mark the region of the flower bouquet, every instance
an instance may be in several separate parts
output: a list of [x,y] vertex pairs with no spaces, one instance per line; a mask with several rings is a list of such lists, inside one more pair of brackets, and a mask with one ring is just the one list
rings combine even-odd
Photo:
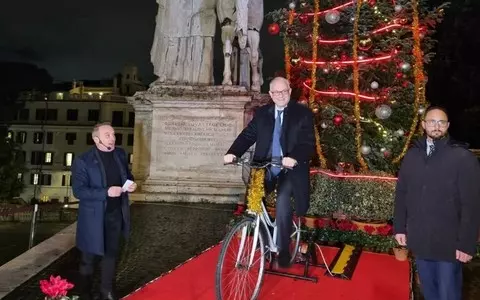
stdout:
[[62,279],[60,276],[50,276],[49,280],[40,280],[40,287],[42,292],[45,296],[45,300],[78,300],[79,298],[78,296],[74,296],[70,297],[67,296],[68,291],[74,287],[73,283],[69,283],[66,279]]

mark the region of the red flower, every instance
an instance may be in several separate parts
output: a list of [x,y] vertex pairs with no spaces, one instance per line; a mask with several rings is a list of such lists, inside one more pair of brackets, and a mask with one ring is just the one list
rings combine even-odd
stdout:
[[375,230],[375,227],[368,225],[364,226],[365,233],[366,231],[368,234],[372,234]]
[[337,229],[344,231],[350,231],[355,230],[354,228],[354,224],[348,220],[338,220],[336,224]]
[[243,214],[245,210],[245,206],[241,204],[240,204],[236,206],[238,207],[237,208],[235,212],[234,213],[235,216],[238,216]]
[[316,227],[321,228],[328,227],[330,223],[330,220],[321,218],[320,219],[316,219],[315,222]]
[[61,278],[60,276],[55,277],[51,275],[49,280],[41,280],[40,283],[40,287],[43,293],[48,297],[52,299],[56,299],[58,297],[66,296],[68,291],[74,287],[74,285],[70,283],[66,280]]
[[377,227],[377,231],[380,235],[384,236],[387,236],[392,234],[392,226],[388,224],[383,226],[382,226],[378,228]]

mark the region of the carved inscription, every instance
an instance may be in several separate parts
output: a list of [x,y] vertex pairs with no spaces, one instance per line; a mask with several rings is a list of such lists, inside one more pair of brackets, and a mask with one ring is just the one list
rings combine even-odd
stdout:
[[220,161],[228,148],[236,136],[236,119],[222,118],[193,117],[181,116],[177,118],[171,117],[168,118],[162,117],[160,121],[160,126],[157,138],[157,157],[159,162],[163,165],[198,166]]

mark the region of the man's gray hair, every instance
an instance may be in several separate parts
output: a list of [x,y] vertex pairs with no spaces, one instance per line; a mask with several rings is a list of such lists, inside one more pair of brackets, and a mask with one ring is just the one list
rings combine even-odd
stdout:
[[100,127],[105,126],[111,126],[111,123],[109,122],[100,122],[102,123],[98,123],[93,127],[92,134],[92,138],[94,137],[98,137],[98,132]]
[[286,79],[286,78],[279,76],[277,77],[276,77],[270,81],[270,90],[271,90],[273,85],[278,82],[282,82],[286,85],[289,90],[290,88],[290,84],[289,80]]

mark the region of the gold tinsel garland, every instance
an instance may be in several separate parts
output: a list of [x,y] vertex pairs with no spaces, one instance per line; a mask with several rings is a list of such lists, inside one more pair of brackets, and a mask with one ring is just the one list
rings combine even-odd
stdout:
[[419,23],[418,0],[412,0],[413,13],[413,17],[412,28],[414,41],[413,50],[413,54],[415,59],[414,70],[415,91],[414,112],[414,118],[412,123],[405,143],[401,153],[397,157],[393,159],[393,163],[399,163],[406,153],[409,147],[409,145],[418,125],[419,119],[419,111],[420,105],[426,105],[425,92],[425,81],[423,65],[423,54],[421,48],[421,43]]
[[251,175],[248,189],[247,200],[247,204],[248,210],[254,213],[261,213],[262,211],[261,203],[263,198],[265,195],[264,183],[265,177],[265,169],[251,169]]
[[364,159],[361,151],[362,143],[362,130],[360,120],[361,119],[359,91],[359,76],[358,53],[358,46],[359,36],[358,31],[361,6],[362,6],[363,0],[357,0],[356,10],[354,23],[353,42],[353,87],[355,96],[354,105],[354,112],[356,127],[355,133],[356,149],[356,154],[357,160],[360,165],[362,171],[368,170],[368,166]]
[[[288,39],[285,34],[284,41],[284,49],[285,55],[284,53],[285,66],[286,80],[290,80],[291,67],[290,54],[290,47]],[[294,9],[291,9],[289,13],[288,22],[288,26],[289,28],[292,24],[294,19],[295,12],[294,14]]]
[[[316,62],[318,51],[318,46],[317,42],[319,34],[319,24],[318,20],[319,18],[320,4],[320,0],[315,0],[314,3],[313,31],[312,34],[312,61]],[[320,163],[321,168],[327,168],[327,162],[322,150],[320,139],[320,135],[317,126],[314,126],[315,132],[315,138],[316,150]],[[317,65],[314,63],[311,70],[311,87],[309,95],[309,104],[310,108],[313,108],[315,103],[315,95],[316,77]]]

